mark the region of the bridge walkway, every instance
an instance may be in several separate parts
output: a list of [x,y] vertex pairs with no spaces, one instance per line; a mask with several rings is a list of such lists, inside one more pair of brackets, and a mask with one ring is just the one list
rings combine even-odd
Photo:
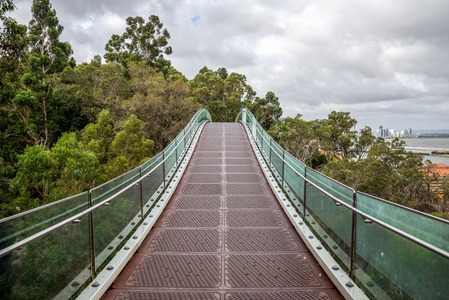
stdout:
[[204,129],[188,167],[175,193],[165,211],[137,252],[103,299],[312,299],[343,299],[306,247],[285,215],[272,192],[258,164],[242,125],[235,123],[208,123]]

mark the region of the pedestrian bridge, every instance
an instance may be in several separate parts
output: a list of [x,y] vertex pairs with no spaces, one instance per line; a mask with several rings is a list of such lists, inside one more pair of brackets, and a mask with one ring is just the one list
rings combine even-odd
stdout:
[[166,149],[141,166],[91,190],[18,215],[0,220],[0,299],[284,299],[447,299],[449,291],[449,222],[419,212],[351,189],[307,167],[285,151],[269,137],[248,110],[242,109],[235,123],[212,123],[208,111],[201,108],[187,126]]

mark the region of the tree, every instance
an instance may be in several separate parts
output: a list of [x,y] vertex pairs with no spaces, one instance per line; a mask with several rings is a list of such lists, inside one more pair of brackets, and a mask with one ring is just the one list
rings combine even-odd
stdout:
[[242,107],[249,105],[254,99],[256,93],[253,90],[247,83],[247,79],[244,75],[236,73],[231,73],[228,77],[226,68],[221,68],[214,72],[204,66],[190,83],[192,97],[204,107],[208,109],[213,120],[219,122],[233,122]]
[[371,128],[367,126],[366,127],[360,130],[359,134],[356,135],[354,145],[354,152],[356,157],[355,157],[357,161],[361,159],[366,154],[369,149],[370,146],[374,143],[375,139],[375,138],[372,134]]
[[102,165],[108,162],[110,154],[109,153],[109,148],[114,138],[114,133],[113,126],[112,122],[110,118],[110,112],[107,110],[103,110],[99,115],[96,123],[90,123],[82,130],[81,135],[81,141],[85,148],[95,153],[99,160]]
[[135,115],[131,115],[123,126],[123,130],[117,133],[111,144],[111,150],[112,154],[118,157],[123,157],[127,159],[131,167],[135,167],[143,163],[151,157],[154,149],[154,141],[144,138],[142,134],[142,123]]
[[443,180],[439,189],[439,190],[441,197],[441,211],[445,216],[446,219],[448,219],[447,212],[447,205],[449,202],[449,176],[446,176]]
[[326,150],[333,154],[338,156],[343,159],[352,155],[350,151],[351,147],[354,145],[354,141],[356,136],[356,132],[353,127],[358,123],[355,119],[351,118],[349,112],[339,112],[333,111],[329,114],[325,125],[327,129],[327,134],[326,138],[322,142],[322,147]]
[[27,70],[21,76],[21,88],[16,91],[9,102],[8,113],[8,134],[24,141],[29,145],[44,145],[49,149],[52,143],[56,141],[62,132],[55,130],[58,126],[58,109],[60,105],[53,96],[53,90],[49,80],[49,74],[62,71],[65,67],[74,65],[74,60],[69,60],[72,52],[70,44],[58,41],[63,28],[57,19],[55,10],[51,10],[51,3],[47,0],[33,0],[32,11],[33,18],[29,24],[29,40],[30,51],[27,57]]
[[288,117],[273,124],[268,132],[276,142],[288,152],[307,165],[313,168],[317,168],[327,161],[326,157],[322,151],[320,151],[320,141],[323,133],[319,130],[323,127],[316,125],[320,122],[318,120],[308,121],[301,119],[302,115],[298,114],[295,118]]
[[25,148],[25,153],[19,156],[17,164],[17,172],[15,177],[11,183],[10,191],[14,194],[18,195],[14,201],[14,205],[22,211],[85,191],[94,186],[99,176],[98,160],[92,152],[84,150],[76,138],[75,133],[64,134],[51,150],[39,145]]
[[66,66],[74,66],[75,62],[71,56],[73,52],[68,42],[60,42],[59,38],[64,28],[60,25],[55,11],[52,7],[49,0],[33,0],[32,9],[32,19],[29,23],[29,31],[31,51],[30,62],[31,71],[39,74],[40,80],[44,81],[46,77],[42,76],[48,72],[61,72]]
[[0,47],[0,137],[0,155],[8,159],[12,154],[26,147],[23,140],[17,139],[15,130],[10,130],[13,122],[10,117],[10,111],[14,109],[14,104],[13,100],[18,92],[22,91],[21,77],[25,69],[25,62],[27,58],[27,51],[28,39],[26,33],[27,29],[25,25],[18,24],[15,20],[7,17],[3,19],[3,26],[0,32],[0,38],[1,42]]
[[263,127],[266,130],[268,130],[274,122],[279,120],[282,115],[282,109],[279,102],[279,99],[273,92],[269,91],[263,98],[257,97],[254,101],[249,107],[249,108],[257,120]]
[[427,211],[432,210],[430,203],[422,196],[423,185],[422,158],[421,154],[414,153],[405,151],[404,142],[398,139],[388,142],[382,138],[378,138],[373,143],[368,152],[366,157],[356,161],[348,158],[347,157],[340,161],[332,161],[327,164],[323,171],[327,175],[357,190],[410,207]]
[[[81,134],[81,143],[84,148],[94,153],[101,163],[101,180],[104,181],[115,177],[138,166],[153,156],[154,141],[145,138],[143,132],[143,122],[132,114],[121,127],[118,121],[115,125],[110,118],[111,114],[108,110],[103,110],[99,115],[97,123],[93,124],[88,124],[83,130]],[[120,130],[119,126],[124,129]]]
[[14,10],[15,6],[13,3],[13,0],[2,0],[2,2],[0,4],[0,20],[3,21],[4,21],[5,18],[4,15],[6,13]]
[[147,23],[143,18],[138,16],[134,18],[128,17],[126,21],[127,27],[125,31],[121,36],[114,34],[105,46],[107,52],[104,56],[107,62],[112,62],[121,63],[126,66],[129,60],[137,62],[143,60],[154,62],[159,60],[163,60],[163,54],[170,55],[172,52],[172,48],[168,44],[168,39],[170,39],[170,35],[167,29],[163,28],[163,23],[160,22],[159,17],[151,15]]
[[185,82],[184,77],[171,76],[167,77],[162,73],[153,68],[148,68],[144,62],[130,64],[129,73],[132,81],[131,88],[135,95],[122,102],[121,110],[136,115],[143,123],[143,128],[144,136],[154,141],[156,150],[160,151],[171,142],[182,129],[186,126],[190,119],[200,107],[190,95],[189,84]]

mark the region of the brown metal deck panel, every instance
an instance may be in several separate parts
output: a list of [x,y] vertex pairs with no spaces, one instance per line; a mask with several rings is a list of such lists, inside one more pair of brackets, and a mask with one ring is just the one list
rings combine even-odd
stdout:
[[306,247],[286,217],[269,187],[253,153],[250,144],[242,126],[236,123],[210,123],[204,128],[191,161],[172,199],[161,217],[134,257],[104,297],[106,299],[267,299],[343,299]]

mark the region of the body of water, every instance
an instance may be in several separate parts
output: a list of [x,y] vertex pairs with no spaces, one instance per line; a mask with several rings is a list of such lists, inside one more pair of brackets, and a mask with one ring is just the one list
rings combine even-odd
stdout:
[[[406,148],[414,148],[412,152],[429,152],[422,149],[429,149],[445,151],[449,151],[449,138],[412,138],[408,139],[401,139],[406,142]],[[449,165],[449,157],[444,157],[424,155],[424,161],[429,160],[434,163],[443,163]]]

